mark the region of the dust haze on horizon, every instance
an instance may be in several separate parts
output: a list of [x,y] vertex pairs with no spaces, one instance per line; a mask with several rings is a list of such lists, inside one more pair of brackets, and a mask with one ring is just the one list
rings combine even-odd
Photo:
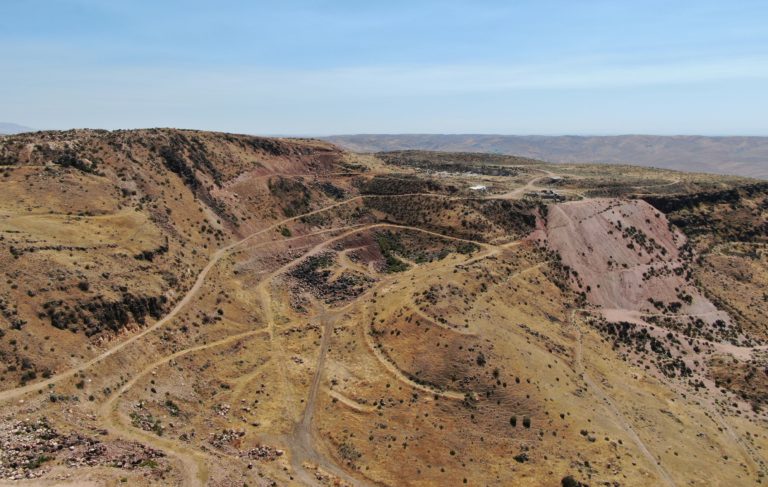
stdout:
[[757,1],[715,2],[568,2],[413,2],[361,3],[344,0],[319,3],[310,1],[260,2],[228,1],[214,7],[202,1],[157,3],[144,0],[123,4],[93,0],[32,1],[0,4],[3,77],[0,81],[1,120],[44,129],[178,127],[252,134],[327,135],[358,133],[450,133],[575,135],[628,134],[768,135],[765,119],[768,103],[764,90],[768,77],[768,5]]

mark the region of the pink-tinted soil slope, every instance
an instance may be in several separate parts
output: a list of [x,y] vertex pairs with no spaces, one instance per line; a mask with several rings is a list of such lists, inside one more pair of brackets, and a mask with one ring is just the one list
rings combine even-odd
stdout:
[[721,312],[688,281],[687,257],[684,251],[685,237],[678,231],[671,228],[665,216],[646,202],[638,200],[591,199],[560,204],[550,208],[546,226],[548,246],[560,254],[564,263],[573,270],[573,285],[580,291],[584,291],[590,303],[606,309],[631,311],[633,315],[696,315],[709,322],[719,319],[728,320],[727,314]]

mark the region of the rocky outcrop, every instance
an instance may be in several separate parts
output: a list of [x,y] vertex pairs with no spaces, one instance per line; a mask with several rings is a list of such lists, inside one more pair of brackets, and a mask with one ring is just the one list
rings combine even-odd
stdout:
[[58,432],[44,417],[33,421],[28,420],[5,424],[0,429],[0,479],[16,480],[40,478],[50,470],[49,465],[63,464],[70,468],[90,466],[106,466],[129,470],[155,464],[157,459],[164,457],[163,452],[135,443],[105,444],[96,439],[73,432],[66,434]]
[[689,237],[702,236],[727,241],[765,241],[768,231],[768,220],[763,216],[768,205],[768,182],[761,182],[724,190],[664,196],[643,196],[642,199],[668,215],[669,221],[681,229]]
[[657,195],[642,196],[641,198],[664,213],[670,213],[686,209],[694,208],[702,204],[735,203],[739,202],[743,198],[749,198],[760,194],[764,194],[768,193],[768,182],[761,182],[723,190],[695,193],[691,194]]

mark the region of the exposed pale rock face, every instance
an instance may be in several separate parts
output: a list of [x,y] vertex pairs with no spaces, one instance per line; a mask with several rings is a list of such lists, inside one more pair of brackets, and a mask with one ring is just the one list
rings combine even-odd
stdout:
[[621,309],[655,314],[671,312],[688,315],[704,315],[712,319],[728,319],[727,314],[721,312],[693,286],[689,279],[688,264],[690,260],[684,236],[670,225],[665,216],[649,204],[641,200],[591,199],[560,204],[551,207],[547,218],[546,233],[549,247],[560,254],[565,264],[575,271],[573,282],[577,289],[586,293],[589,302],[607,309]]

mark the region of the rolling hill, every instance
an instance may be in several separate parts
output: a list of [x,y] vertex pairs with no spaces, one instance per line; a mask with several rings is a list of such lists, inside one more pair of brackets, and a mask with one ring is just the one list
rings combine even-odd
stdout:
[[0,122],[0,135],[8,135],[22,133],[26,132],[30,132],[35,130],[28,127],[13,123],[4,122]]
[[705,172],[768,179],[768,137],[654,136],[650,135],[598,136],[525,136],[468,134],[442,135],[434,134],[368,135],[334,135],[325,139],[354,152],[372,152],[406,150],[420,150],[458,152],[475,152],[517,155],[554,162],[569,162],[631,164],[693,172]]
[[765,483],[768,428],[768,181],[629,166],[543,162],[534,158],[462,152],[394,151],[375,155],[352,153],[321,140],[272,138],[177,129],[47,131],[0,137],[0,448],[0,485],[348,486],[507,485],[538,486],[744,486]]

